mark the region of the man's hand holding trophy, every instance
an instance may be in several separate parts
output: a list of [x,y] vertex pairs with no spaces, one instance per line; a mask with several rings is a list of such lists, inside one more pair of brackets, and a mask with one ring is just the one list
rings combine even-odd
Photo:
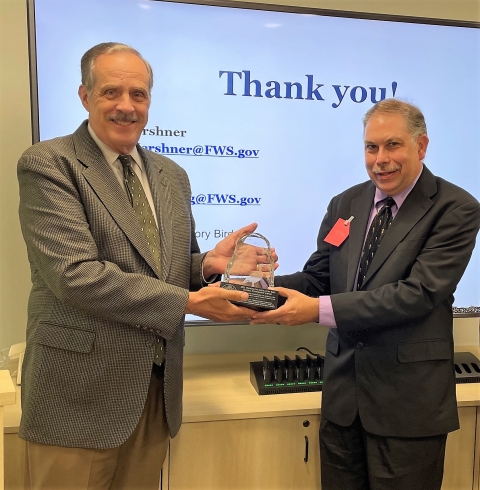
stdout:
[[276,261],[277,257],[275,251],[271,248],[269,240],[259,233],[251,233],[240,237],[236,243],[234,252],[226,267],[220,286],[221,288],[246,292],[250,295],[247,300],[233,303],[259,311],[276,309],[278,305],[278,292],[270,289],[274,287],[274,272],[278,265]]

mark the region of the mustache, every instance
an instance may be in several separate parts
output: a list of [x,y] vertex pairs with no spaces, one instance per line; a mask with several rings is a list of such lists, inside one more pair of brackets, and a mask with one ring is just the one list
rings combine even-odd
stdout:
[[115,122],[138,122],[139,118],[136,114],[132,113],[127,114],[120,111],[113,113],[107,115],[107,120]]
[[396,165],[389,165],[385,166],[381,166],[383,167],[376,166],[372,167],[371,171],[375,174],[383,173],[392,172],[400,170],[400,167]]

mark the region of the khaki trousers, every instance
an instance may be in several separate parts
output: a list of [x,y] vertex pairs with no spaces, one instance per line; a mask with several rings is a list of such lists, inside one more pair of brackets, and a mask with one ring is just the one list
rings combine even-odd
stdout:
[[153,364],[151,380],[146,402],[139,422],[133,433],[121,446],[111,449],[99,449],[69,448],[42,444],[26,441],[25,458],[25,490],[158,490],[160,485],[161,469],[166,455],[169,439],[169,435],[164,412],[163,377],[163,369]]

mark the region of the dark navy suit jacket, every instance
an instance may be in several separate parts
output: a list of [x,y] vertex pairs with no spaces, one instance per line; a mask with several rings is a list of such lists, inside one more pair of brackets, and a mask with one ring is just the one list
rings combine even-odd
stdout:
[[[383,436],[418,437],[442,434],[458,429],[458,423],[453,355],[453,319],[452,308],[455,290],[469,261],[480,224],[480,206],[477,200],[462,189],[434,175],[425,166],[421,176],[399,211],[386,233],[369,269],[361,290],[354,292],[354,283],[375,189],[371,181],[354,186],[331,200],[319,231],[316,249],[300,273],[276,277],[275,284],[300,291],[310,296],[331,295],[337,327],[330,330],[327,338],[322,406],[322,416],[335,423],[344,426],[351,425],[358,412],[365,429],[371,433]],[[339,218],[346,219],[353,215],[349,237],[338,247],[327,244],[324,238]]]

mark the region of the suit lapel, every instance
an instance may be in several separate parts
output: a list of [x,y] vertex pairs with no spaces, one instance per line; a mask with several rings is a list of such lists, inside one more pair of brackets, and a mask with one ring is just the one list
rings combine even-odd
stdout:
[[429,210],[433,205],[433,201],[429,198],[436,193],[437,189],[434,176],[425,166],[424,168],[421,177],[404,202],[386,233],[377,251],[367,272],[363,285],[367,284],[369,280],[379,269],[397,246]]
[[367,187],[362,194],[351,202],[350,216],[355,216],[350,225],[349,250],[347,280],[347,291],[353,291],[357,271],[366,231],[375,192],[375,186],[371,183],[367,183]]
[[155,163],[148,156],[140,147],[136,147],[144,161],[148,179],[150,186],[156,214],[158,220],[158,224],[160,239],[161,261],[161,280],[167,279],[171,264],[171,252],[173,248],[173,235],[174,231],[172,198],[171,193],[171,187],[169,179],[164,175],[162,166]]
[[125,193],[101,151],[88,133],[86,122],[73,135],[76,154],[78,159],[85,167],[83,175],[114,220],[132,244],[155,272],[155,263],[145,238],[139,226],[138,220],[129,202]]

